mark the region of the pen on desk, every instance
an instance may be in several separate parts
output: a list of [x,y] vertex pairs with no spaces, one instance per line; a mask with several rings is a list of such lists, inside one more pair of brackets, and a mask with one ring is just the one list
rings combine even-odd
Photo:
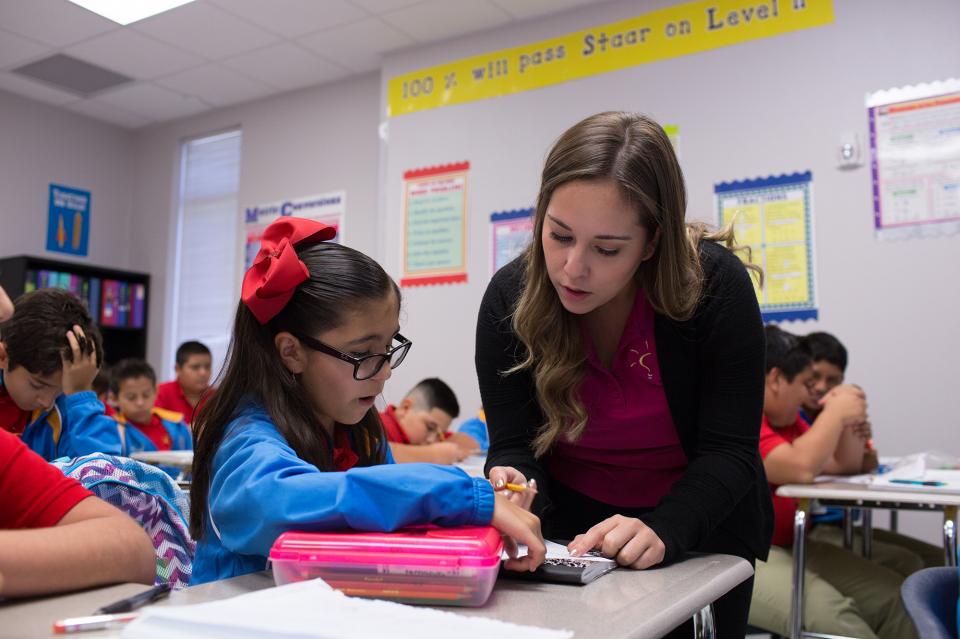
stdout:
[[896,479],[889,479],[890,483],[902,484],[909,485],[932,486],[946,486],[945,482],[938,481],[924,480]]
[[97,610],[96,614],[102,615],[129,612],[149,603],[156,601],[170,593],[170,584],[163,584],[154,587],[148,590],[118,601],[103,607]]
[[125,613],[123,614],[105,614],[83,617],[69,618],[57,621],[53,625],[53,633],[58,634],[63,634],[79,632],[111,629],[119,627],[131,621],[137,617],[137,613]]

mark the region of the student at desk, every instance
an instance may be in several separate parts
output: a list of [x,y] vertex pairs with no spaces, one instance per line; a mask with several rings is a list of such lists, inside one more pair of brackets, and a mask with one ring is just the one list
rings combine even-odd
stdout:
[[[846,474],[859,472],[863,459],[864,441],[857,428],[867,419],[865,395],[855,386],[838,386],[822,399],[823,409],[811,428],[798,413],[813,388],[812,358],[803,340],[774,326],[766,329],[766,373],[760,448],[774,501],[776,523],[772,546],[767,561],[757,561],[750,621],[752,625],[783,635],[789,635],[793,561],[791,550],[796,500],[774,495],[778,485],[812,482],[821,473]],[[803,619],[805,628],[812,632],[865,638],[908,639],[917,635],[900,601],[901,575],[840,547],[808,538],[806,550],[805,600]]]
[[[547,538],[573,540],[569,550],[578,555],[596,547],[625,566],[643,569],[679,559],[687,551],[728,553],[752,561],[767,556],[772,524],[772,507],[757,447],[763,396],[763,328],[754,289],[744,264],[726,247],[735,247],[731,229],[709,234],[701,225],[687,223],[684,178],[670,142],[660,125],[640,114],[607,112],[588,117],[563,134],[548,154],[536,207],[533,240],[525,253],[496,273],[483,298],[478,319],[475,360],[490,437],[486,471],[496,486],[529,481],[539,489],[533,510],[542,513]],[[743,637],[753,581],[749,579],[716,602],[717,627],[721,637]]]
[[545,548],[537,518],[499,494],[483,478],[471,478],[459,468],[429,464],[393,464],[374,400],[412,345],[399,332],[400,289],[378,263],[362,253],[333,242],[335,228],[310,220],[283,216],[265,228],[258,255],[244,278],[223,383],[195,421],[195,450],[191,496],[191,533],[198,542],[191,583],[201,583],[265,569],[270,546],[285,531],[346,530],[387,531],[410,525],[433,523],[446,526],[491,524],[506,535],[511,553],[516,556],[513,538],[529,547],[529,555],[507,561],[507,568],[532,571],[544,560]]
[[398,405],[388,405],[386,410],[379,415],[394,458],[398,463],[421,462],[444,464],[455,464],[479,449],[478,443],[463,435],[448,442],[446,436],[452,422],[459,414],[459,404],[453,391],[447,384],[438,378],[428,378],[421,381],[409,391]]
[[[807,422],[813,424],[823,409],[821,401],[830,391],[844,383],[848,359],[847,349],[834,335],[824,332],[813,332],[802,338],[812,357],[813,379],[812,391],[803,406],[801,414]],[[874,528],[871,560],[898,572],[905,577],[925,567],[943,566],[944,557],[942,548],[896,532]],[[876,470],[878,463],[878,452],[872,441],[873,435],[869,420],[857,427],[861,436],[867,441],[861,468],[856,472],[867,473]],[[814,526],[812,538],[839,546],[843,545],[842,529],[838,526],[825,523]],[[854,538],[854,549],[859,552],[862,548],[862,531],[857,531]]]

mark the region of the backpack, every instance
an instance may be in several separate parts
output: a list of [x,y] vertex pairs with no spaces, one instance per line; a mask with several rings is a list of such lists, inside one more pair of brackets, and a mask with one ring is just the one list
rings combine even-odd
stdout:
[[63,458],[51,462],[67,476],[75,479],[98,497],[120,509],[138,522],[152,540],[156,555],[156,584],[170,584],[174,589],[189,586],[196,543],[189,536],[189,498],[163,470],[132,459],[100,453],[95,453],[71,459]]

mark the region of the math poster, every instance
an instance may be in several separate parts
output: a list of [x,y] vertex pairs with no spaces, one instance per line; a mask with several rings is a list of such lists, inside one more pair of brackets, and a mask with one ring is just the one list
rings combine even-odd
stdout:
[[49,184],[47,244],[45,250],[79,256],[88,256],[90,219],[91,193],[88,191],[56,184]]
[[405,171],[403,178],[403,274],[400,285],[406,287],[441,284],[463,283],[467,282],[466,255],[467,178],[469,170],[469,162]]
[[321,222],[337,229],[337,235],[332,241],[343,242],[343,222],[345,210],[345,191],[335,191],[320,194],[277,201],[258,206],[246,207],[244,213],[245,269],[250,267],[259,249],[264,229],[277,218],[285,216],[301,217]]
[[960,79],[876,92],[866,97],[869,121],[875,231],[880,239],[904,239],[916,237],[927,237],[960,232]]
[[520,255],[527,247],[532,239],[534,210],[530,208],[493,213],[490,217],[491,227],[491,275]]
[[754,284],[764,322],[818,319],[818,310],[816,302],[812,217],[812,173],[806,172],[718,184],[714,188],[719,224],[724,226],[732,222],[738,244],[751,247],[750,261],[763,269],[764,283],[762,289],[754,278]]

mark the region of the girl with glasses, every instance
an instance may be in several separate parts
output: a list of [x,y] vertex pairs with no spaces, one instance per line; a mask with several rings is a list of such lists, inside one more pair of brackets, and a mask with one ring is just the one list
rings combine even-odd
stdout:
[[[408,525],[432,523],[446,526],[491,524],[506,534],[513,557],[506,567],[531,571],[543,561],[545,549],[536,517],[502,496],[495,494],[487,481],[469,477],[461,469],[423,464],[394,465],[374,401],[394,368],[401,363],[412,343],[399,334],[400,289],[375,261],[360,252],[332,242],[334,228],[310,220],[283,217],[266,228],[258,256],[245,275],[227,362],[219,389],[194,422],[195,450],[191,496],[191,533],[198,542],[191,585],[265,569],[270,546],[281,533],[290,530],[391,530]],[[528,555],[517,559],[514,539],[530,548]]]

